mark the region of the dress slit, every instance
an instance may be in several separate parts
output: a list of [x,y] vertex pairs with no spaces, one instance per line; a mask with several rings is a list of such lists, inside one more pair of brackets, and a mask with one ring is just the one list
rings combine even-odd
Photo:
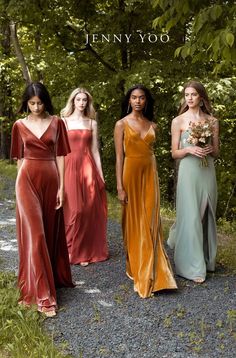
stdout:
[[[214,162],[214,158],[209,155],[207,158],[208,167],[201,167],[200,159],[192,155],[188,155],[181,159],[179,166],[176,196],[176,221],[172,226],[169,233],[169,237],[167,242],[170,247],[175,250],[174,255],[175,266],[177,274],[185,278],[192,280],[199,278],[205,280],[207,271],[214,271],[215,265],[217,246],[217,237],[215,216],[217,199],[217,189]],[[181,140],[180,147],[183,148],[189,146],[188,139],[189,133],[185,130],[181,135]]]

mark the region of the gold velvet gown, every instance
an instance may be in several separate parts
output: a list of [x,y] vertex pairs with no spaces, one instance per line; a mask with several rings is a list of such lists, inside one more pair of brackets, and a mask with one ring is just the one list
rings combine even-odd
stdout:
[[128,203],[124,206],[123,215],[123,234],[126,253],[126,272],[128,276],[134,280],[134,290],[138,292],[139,296],[143,298],[150,297],[153,292],[165,289],[176,289],[177,287],[168,258],[163,247],[163,236],[160,217],[160,203],[159,184],[156,163],[152,145],[155,140],[155,131],[151,125],[144,138],[129,126],[125,121],[124,142],[124,147],[125,155],[123,175],[123,185],[128,197]]

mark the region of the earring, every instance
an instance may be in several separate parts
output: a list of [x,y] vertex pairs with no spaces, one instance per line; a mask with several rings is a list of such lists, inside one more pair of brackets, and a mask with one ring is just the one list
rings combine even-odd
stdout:
[[129,113],[130,109],[130,102],[127,109],[127,113]]
[[200,105],[201,108],[204,104],[204,103],[201,99],[199,106]]

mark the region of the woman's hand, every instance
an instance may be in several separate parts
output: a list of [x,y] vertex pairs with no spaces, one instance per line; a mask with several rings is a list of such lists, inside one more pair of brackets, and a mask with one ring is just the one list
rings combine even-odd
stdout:
[[214,149],[212,145],[209,144],[207,145],[203,148],[202,148],[204,152],[204,154],[205,156],[210,154],[213,153]]
[[122,205],[123,205],[127,204],[128,200],[127,195],[124,189],[120,189],[119,191],[118,189],[118,199]]
[[56,200],[56,205],[55,209],[57,210],[63,206],[64,200],[64,190],[62,189],[58,189]]
[[209,144],[204,147],[195,146],[191,147],[187,147],[188,153],[192,155],[196,156],[200,158],[203,158],[212,153],[213,153],[214,149],[212,145]]
[[196,156],[200,158],[204,158],[207,155],[205,151],[205,148],[202,148],[198,146],[191,146],[184,148],[187,150],[188,154],[190,154]]

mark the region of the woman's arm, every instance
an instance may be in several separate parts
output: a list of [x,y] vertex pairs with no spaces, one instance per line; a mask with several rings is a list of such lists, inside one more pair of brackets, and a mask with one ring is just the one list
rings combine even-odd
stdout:
[[175,159],[181,159],[185,157],[185,156],[189,154],[202,158],[206,155],[205,152],[204,148],[203,148],[196,146],[188,146],[184,148],[180,149],[179,147],[180,143],[181,131],[181,126],[179,117],[177,117],[173,119],[171,129],[172,142],[171,146],[172,156]]
[[104,178],[102,168],[100,155],[99,150],[98,141],[98,137],[97,122],[94,120],[93,119],[92,126],[92,144],[91,148],[92,154],[94,159],[99,173],[103,181],[104,181]]
[[58,170],[59,178],[59,186],[56,201],[56,209],[58,209],[62,207],[63,206],[64,198],[64,156],[57,156],[56,159],[57,166]]
[[17,171],[18,173],[20,169],[23,162],[23,157],[22,159],[18,159],[17,162]]
[[117,186],[118,198],[124,205],[127,201],[127,195],[123,187],[123,173],[124,153],[123,145],[124,133],[124,124],[122,120],[118,120],[115,126],[114,135],[115,148],[116,154],[116,176]]

